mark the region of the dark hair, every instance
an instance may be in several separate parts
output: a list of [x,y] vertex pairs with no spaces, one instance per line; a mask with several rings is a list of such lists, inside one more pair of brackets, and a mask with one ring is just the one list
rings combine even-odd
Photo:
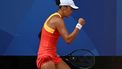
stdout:
[[61,0],[54,0],[56,1],[56,5],[58,5],[59,7],[60,1]]
[[41,38],[42,30],[42,28],[41,28],[39,33],[38,36],[39,40]]
[[59,9],[63,6],[59,6],[60,4],[60,0],[54,0],[56,1],[56,5],[60,7],[59,8]]

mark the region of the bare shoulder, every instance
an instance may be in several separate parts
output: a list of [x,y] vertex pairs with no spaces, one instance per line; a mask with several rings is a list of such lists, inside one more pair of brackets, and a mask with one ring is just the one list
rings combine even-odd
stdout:
[[62,18],[58,16],[55,16],[54,15],[53,20],[57,26],[58,23],[59,25],[64,23],[64,22]]
[[56,15],[52,17],[51,18],[48,22],[47,25],[52,28],[55,29],[58,23],[62,22],[63,20],[60,16]]
[[63,19],[59,16],[57,15],[53,17],[53,20],[57,22],[63,21]]

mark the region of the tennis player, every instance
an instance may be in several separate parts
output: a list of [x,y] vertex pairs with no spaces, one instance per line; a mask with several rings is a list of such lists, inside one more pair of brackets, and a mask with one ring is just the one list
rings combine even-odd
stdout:
[[59,36],[61,35],[66,42],[67,44],[68,42],[68,44],[72,42],[78,33],[80,29],[81,31],[82,26],[85,24],[85,20],[83,18],[79,18],[78,23],[77,23],[75,28],[74,28],[73,32],[69,34],[67,31],[66,27],[65,26],[64,20],[62,20],[66,17],[67,18],[70,16],[74,9],[78,9],[79,8],[75,5],[73,0],[57,0],[57,3],[59,3],[59,10],[48,17],[44,24],[44,26],[43,26],[41,35],[39,47],[37,59],[37,65],[38,69],[72,69],[59,57],[61,56],[57,55],[56,51],[56,47],[58,40]]

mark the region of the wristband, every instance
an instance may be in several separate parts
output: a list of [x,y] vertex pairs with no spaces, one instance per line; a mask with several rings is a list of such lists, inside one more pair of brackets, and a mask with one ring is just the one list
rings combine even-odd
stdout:
[[82,26],[81,24],[77,23],[76,28],[79,28],[77,29],[81,30]]

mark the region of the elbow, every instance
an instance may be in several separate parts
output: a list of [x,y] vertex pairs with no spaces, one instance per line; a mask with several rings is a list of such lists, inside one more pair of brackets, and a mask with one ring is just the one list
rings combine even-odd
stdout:
[[73,39],[69,38],[66,38],[65,40],[67,44],[70,44],[71,43]]
[[69,40],[67,40],[66,43],[69,44],[72,42]]

